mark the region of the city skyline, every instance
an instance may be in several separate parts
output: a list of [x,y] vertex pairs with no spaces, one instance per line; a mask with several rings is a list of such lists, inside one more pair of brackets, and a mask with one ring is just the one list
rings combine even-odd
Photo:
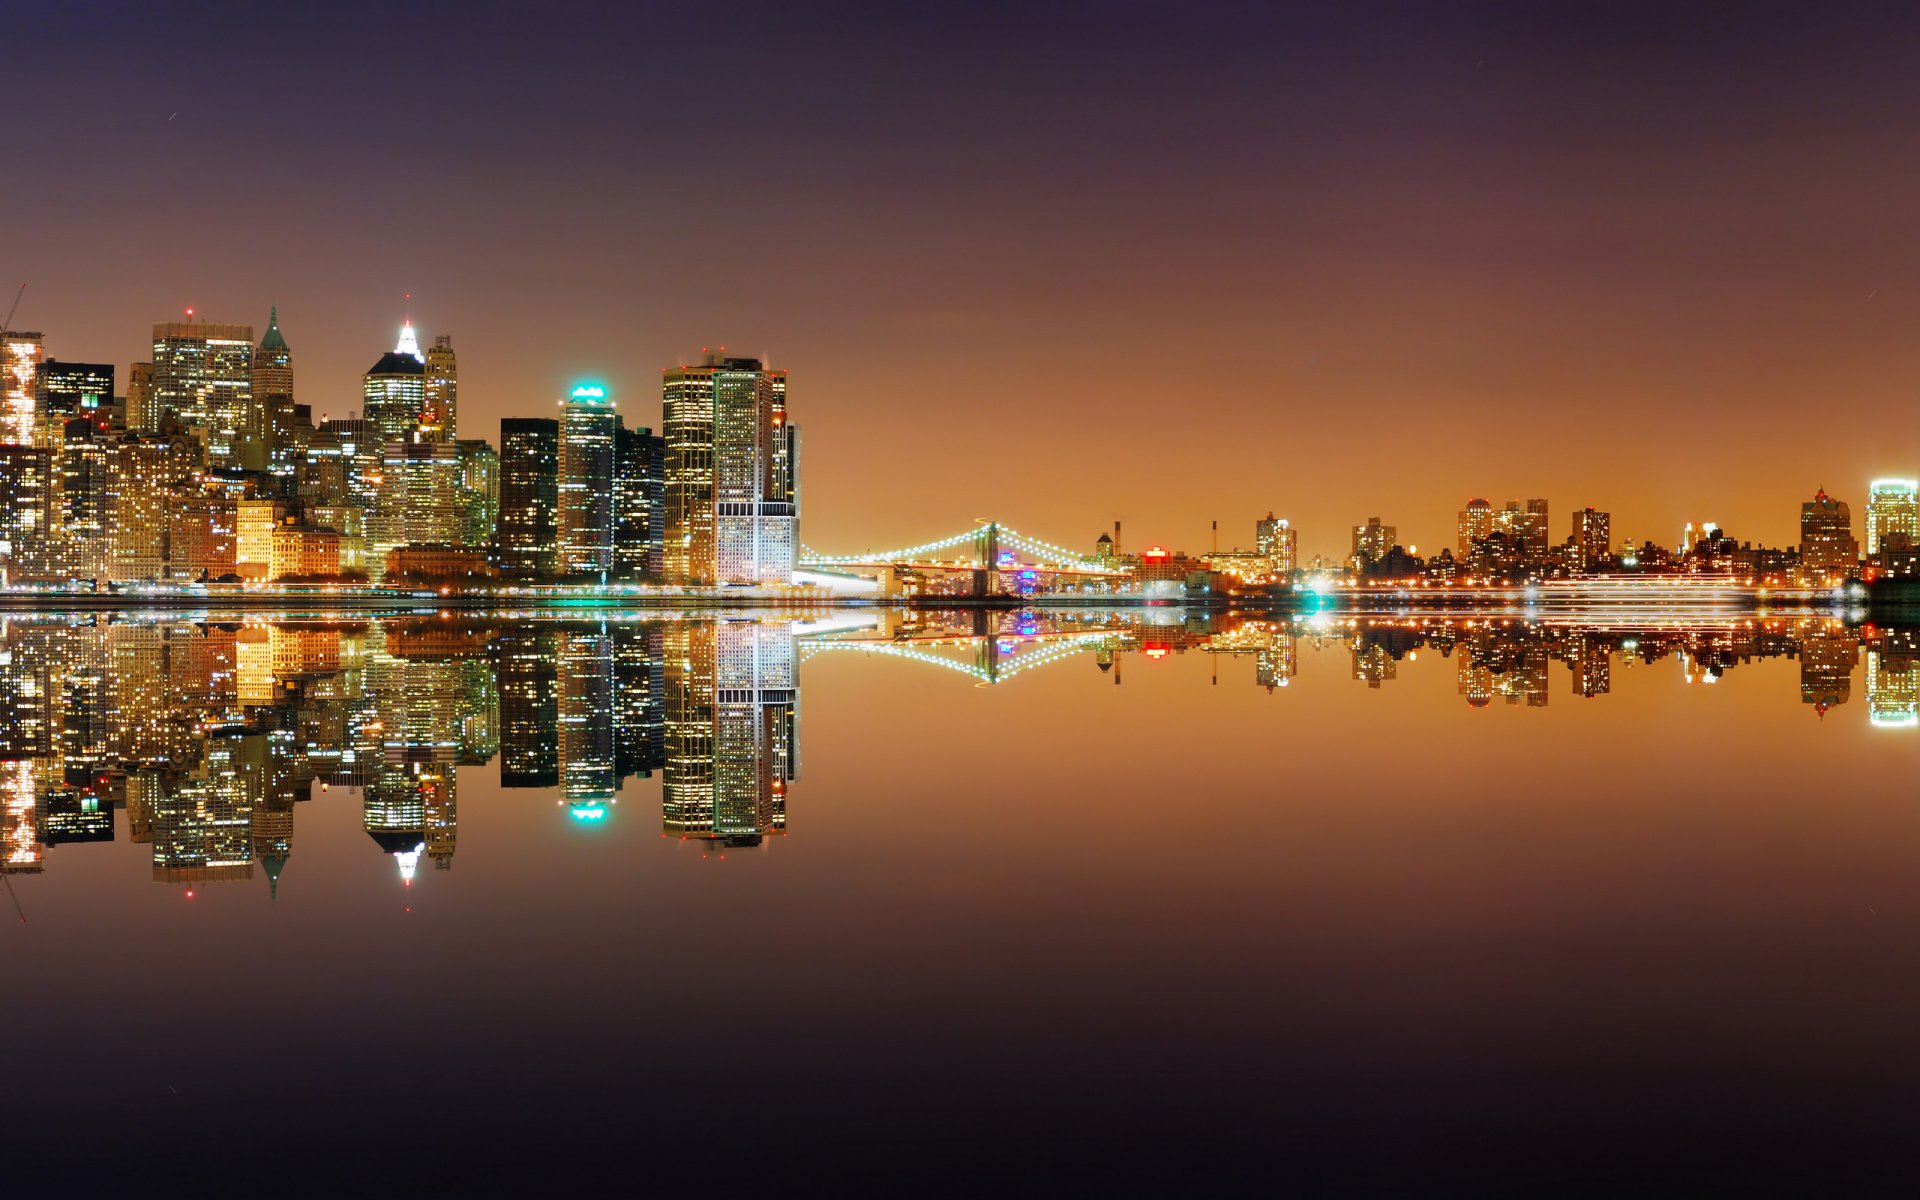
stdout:
[[[974,517],[982,475],[1034,482],[1021,523],[1060,536],[1121,520],[1153,542],[1198,545],[1210,522],[1284,505],[1303,530],[1341,529],[1355,518],[1332,462],[1366,474],[1414,543],[1440,545],[1448,522],[1421,497],[1547,495],[1570,507],[1610,505],[1621,528],[1668,531],[1703,516],[1773,544],[1794,532],[1771,494],[1914,473],[1920,303],[1903,229],[1920,187],[1903,151],[1906,16],[1749,14],[1747,20],[1649,7],[1486,19],[1386,4],[1379,16],[1048,8],[1004,42],[983,16],[905,12],[838,22],[746,7],[715,17],[580,12],[595,44],[495,15],[438,35],[439,84],[398,68],[404,37],[378,47],[301,13],[248,14],[257,36],[307,46],[298,63],[230,57],[158,14],[122,10],[104,29],[75,5],[24,15],[20,35],[48,50],[25,63],[21,101],[53,186],[16,192],[16,220],[47,235],[15,246],[4,280],[30,283],[19,319],[64,360],[138,362],[144,325],[187,309],[257,325],[277,302],[317,410],[340,417],[412,292],[414,320],[460,342],[467,422],[485,432],[583,377],[638,397],[659,368],[719,339],[807,378],[814,470],[882,494],[924,496],[920,514],[817,487],[813,519],[854,543],[897,544]],[[419,156],[377,199],[332,200],[395,131]],[[719,33],[758,66],[723,87],[673,47]],[[99,49],[121,48],[112,88],[54,86],[45,72]],[[996,431],[990,456],[963,453],[944,422],[963,412]],[[1213,420],[1173,446],[1157,435],[1166,413],[1199,411]],[[730,186],[756,154],[780,195]],[[1481,430],[1461,454],[1430,449],[1439,430]],[[692,162],[686,187],[654,187],[666,162]],[[1365,410],[1402,436],[1361,436],[1351,416]],[[687,98],[670,119],[647,100],[658,87]],[[1801,419],[1838,404],[1848,422]],[[1152,106],[1126,91],[1152,76]]]

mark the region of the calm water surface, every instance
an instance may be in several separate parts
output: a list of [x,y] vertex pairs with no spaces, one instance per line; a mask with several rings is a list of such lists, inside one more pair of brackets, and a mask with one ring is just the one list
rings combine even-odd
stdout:
[[110,1180],[150,1192],[440,1190],[589,1183],[672,1192],[896,1184],[901,1191],[1593,1191],[1899,1190],[1920,1090],[1920,636],[1816,619],[1591,626],[1400,618],[1274,622],[1138,613],[726,621],[13,617],[0,637],[0,774],[7,1141],[14,1179],[79,1189]]

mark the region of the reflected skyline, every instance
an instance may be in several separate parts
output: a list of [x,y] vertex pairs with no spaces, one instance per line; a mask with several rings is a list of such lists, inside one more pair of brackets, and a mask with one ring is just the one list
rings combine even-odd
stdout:
[[0,622],[0,701],[11,714],[0,772],[0,858],[8,875],[38,874],[73,848],[122,839],[151,846],[152,881],[185,889],[264,880],[270,900],[297,854],[299,814],[312,803],[359,803],[363,832],[408,888],[425,872],[451,870],[459,854],[459,769],[495,765],[503,791],[550,794],[571,823],[589,828],[614,818],[628,783],[660,776],[660,835],[701,845],[703,854],[756,848],[788,832],[789,788],[801,778],[801,678],[807,663],[844,655],[888,660],[921,687],[998,687],[1042,668],[1062,673],[1086,664],[1113,686],[1171,656],[1206,655],[1214,682],[1296,694],[1302,656],[1343,652],[1350,683],[1389,695],[1414,673],[1447,672],[1466,707],[1549,708],[1558,694],[1578,702],[1602,700],[1647,672],[1675,669],[1687,684],[1714,685],[1751,663],[1784,658],[1797,666],[1794,702],[1821,719],[1856,712],[1875,728],[1920,728],[1920,629],[1850,625],[1834,617],[1755,618],[1714,623],[1586,624],[1501,617],[1317,615],[1286,619],[1163,610],[840,614],[812,622],[764,618],[507,623],[440,616],[374,620],[123,620],[49,614]]

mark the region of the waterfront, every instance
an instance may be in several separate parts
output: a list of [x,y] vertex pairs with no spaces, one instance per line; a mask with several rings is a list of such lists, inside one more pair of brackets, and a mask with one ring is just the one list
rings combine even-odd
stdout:
[[21,1179],[78,1187],[107,1175],[172,1194],[241,1174],[298,1193],[392,1180],[423,1189],[603,1181],[730,1193],[784,1180],[876,1185],[915,1164],[914,1191],[1219,1188],[1248,1177],[1399,1192],[1589,1180],[1594,1188],[1881,1180],[1906,1163],[1904,1121],[1920,1056],[1903,1016],[1920,1000],[1915,633],[1810,617],[1603,624],[1400,616],[1251,620],[1171,609],[1120,613],[816,614],[814,620],[358,618],[282,622],[241,614],[11,619],[0,642],[8,724],[6,881],[25,919],[6,929],[11,1138],[31,1149]]

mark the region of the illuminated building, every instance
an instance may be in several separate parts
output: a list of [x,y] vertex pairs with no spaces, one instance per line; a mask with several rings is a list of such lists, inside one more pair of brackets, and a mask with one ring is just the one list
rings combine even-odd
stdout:
[[1378,517],[1370,517],[1364,525],[1355,525],[1352,530],[1352,549],[1349,563],[1357,570],[1362,570],[1370,563],[1383,560],[1389,551],[1397,542],[1397,527],[1383,525]]
[[1876,727],[1907,728],[1920,726],[1920,659],[1909,653],[1890,653],[1882,648],[1868,653],[1865,688],[1870,722]]
[[1464,562],[1473,555],[1475,543],[1490,536],[1494,529],[1494,516],[1491,504],[1483,498],[1476,498],[1469,501],[1465,509],[1460,511],[1457,524],[1457,558]]
[[379,499],[385,444],[375,423],[362,419],[333,419],[323,422],[312,436],[299,477],[298,494],[313,503],[357,505],[370,514]]
[[1802,504],[1800,522],[1800,569],[1810,579],[1838,581],[1856,573],[1859,557],[1859,546],[1851,531],[1850,509],[1846,503],[1830,498],[1822,487],[1813,499]]
[[461,453],[455,444],[390,441],[385,446],[377,501],[369,518],[368,574],[376,581],[383,577],[389,553],[399,548],[416,545],[461,547],[468,537],[468,497],[463,485]]
[[459,465],[459,502],[465,513],[464,527],[458,543],[467,548],[490,548],[494,540],[500,504],[500,454],[490,443],[482,439],[454,441]]
[[364,375],[362,417],[372,428],[381,446],[394,442],[413,443],[419,431],[425,399],[425,363],[417,348],[412,328],[409,323],[404,325],[399,343],[394,350],[382,355]]
[[274,531],[286,516],[287,508],[283,502],[270,500],[241,500],[236,503],[235,526],[235,573],[244,579],[263,580],[272,577],[273,543]]
[[216,580],[235,573],[237,562],[236,527],[236,501],[211,493],[182,498],[168,510],[168,572],[174,578]]
[[0,334],[0,444],[33,445],[36,431],[37,385],[38,370],[44,353],[43,335],[37,332],[16,331]]
[[39,365],[36,388],[36,426],[34,444],[57,448],[63,440],[65,424],[69,419],[85,416],[98,422],[108,420],[113,406],[115,369],[111,364],[79,363],[48,359]]
[[388,763],[382,765],[363,792],[363,829],[381,850],[395,858],[402,882],[411,884],[419,859],[426,849],[426,807],[423,783],[438,784],[442,773],[429,763]]
[[107,580],[114,565],[113,525],[116,512],[114,461],[122,448],[97,427],[92,417],[78,416],[64,423],[58,448],[55,518],[55,555],[58,572],[72,579]]
[[254,352],[251,370],[250,419],[247,426],[247,445],[241,457],[247,469],[265,471],[284,476],[294,474],[297,467],[295,426],[294,375],[290,350],[277,323],[277,306],[272,306],[268,326]]
[[1521,554],[1532,557],[1544,554],[1549,546],[1549,505],[1547,499],[1528,499],[1524,505],[1518,500],[1510,500],[1498,513],[1492,514],[1492,532],[1507,534]]
[[730,356],[708,352],[700,365],[671,368],[663,373],[666,496],[665,567],[668,580],[681,583],[791,583],[798,534],[798,435],[786,418],[787,373],[766,368],[760,359]]
[[254,332],[250,325],[188,321],[155,323],[152,328],[153,408],[157,417],[143,429],[164,430],[169,422],[177,421],[203,445],[209,468],[242,468],[245,433],[251,414],[251,374]]
[[614,475],[618,418],[603,386],[586,384],[574,387],[561,409],[557,452],[558,570],[564,575],[589,576],[603,583],[612,571],[614,555]]
[[514,576],[542,576],[554,573],[558,560],[558,463],[559,421],[534,418],[506,418],[502,420],[499,477],[499,507],[495,539],[495,562],[503,574]]
[[197,884],[251,879],[252,873],[251,812],[264,791],[268,747],[265,735],[229,725],[208,733],[193,764],[184,774],[165,779],[152,812],[152,866],[154,882]]
[[558,699],[559,695],[557,632],[536,626],[523,626],[504,631],[494,638],[489,649],[496,670],[500,720],[500,783],[503,788],[541,788],[559,785]]
[[57,491],[54,456],[48,449],[21,445],[0,445],[0,585],[50,577],[53,566],[54,545],[53,512]]
[[1847,702],[1850,696],[1852,672],[1857,660],[1858,643],[1852,631],[1838,622],[1809,622],[1802,630],[1798,649],[1802,703],[1814,705],[1820,716],[1833,707]]
[[614,727],[616,772],[623,778],[630,775],[649,776],[663,765],[665,673],[663,635],[659,624],[637,628],[622,626],[614,628]]
[[1297,566],[1297,534],[1286,519],[1277,519],[1270,511],[1266,517],[1256,522],[1256,552],[1267,560],[1270,573],[1280,576],[1289,575]]
[[1870,483],[1870,497],[1865,516],[1865,550],[1868,555],[1878,554],[1882,548],[1882,537],[1896,533],[1906,535],[1910,542],[1920,542],[1920,481],[1910,480],[1882,479]]
[[594,631],[561,631],[556,640],[558,691],[556,711],[558,731],[557,766],[561,799],[578,812],[611,803],[618,781],[613,717],[614,695],[613,639],[603,627]]
[[654,436],[648,428],[629,429],[622,422],[616,428],[614,534],[614,576],[625,579],[658,579],[664,570],[664,439]]
[[666,704],[664,724],[663,827],[669,835],[717,841],[726,846],[757,846],[765,835],[786,828],[786,783],[798,777],[797,706],[792,632],[788,626],[750,621],[726,621],[714,625],[672,625],[664,633]]
[[1588,633],[1575,634],[1567,659],[1572,675],[1572,694],[1586,698],[1593,698],[1610,692],[1611,666],[1611,646],[1605,639]]
[[1578,560],[1577,566],[1582,570],[1590,571],[1608,564],[1611,554],[1610,514],[1587,507],[1573,513],[1572,540]]
[[451,442],[457,440],[457,360],[448,335],[436,336],[433,346],[426,351],[424,359],[423,394],[419,425],[420,440],[432,442]]
[[1397,663],[1386,646],[1376,643],[1356,643],[1350,646],[1352,679],[1366,683],[1369,688],[1379,689],[1383,682],[1397,678]]
[[129,367],[125,400],[125,424],[130,431],[141,433],[156,433],[159,428],[159,414],[154,395],[154,371],[152,362],[133,362]]
[[39,873],[44,870],[44,846],[40,839],[39,787],[30,761],[16,759],[0,762],[0,873],[13,874]]

